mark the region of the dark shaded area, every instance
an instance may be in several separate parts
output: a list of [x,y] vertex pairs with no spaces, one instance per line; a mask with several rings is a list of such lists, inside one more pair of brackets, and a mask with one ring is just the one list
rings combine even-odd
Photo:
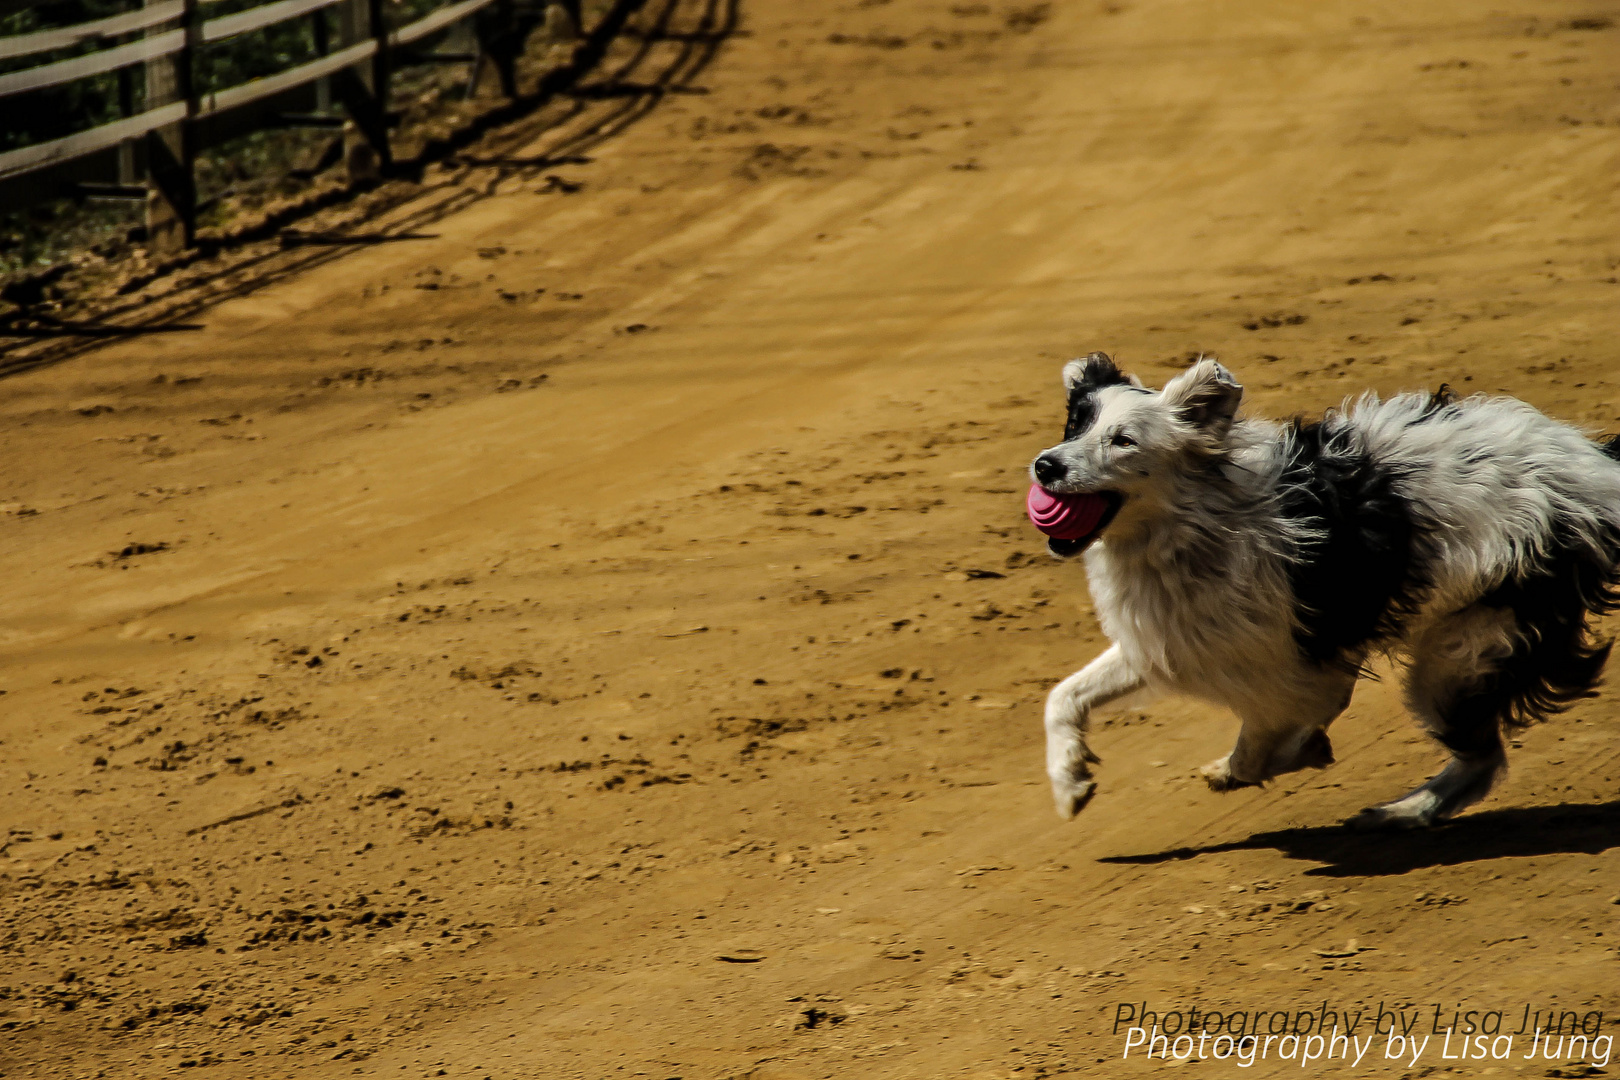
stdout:
[[0,324],[0,337],[31,338],[61,338],[65,337],[112,338],[175,332],[203,330],[203,324],[193,323],[170,323],[134,326],[125,326],[72,322],[58,322],[29,325]]
[[1103,857],[1099,862],[1122,865],[1151,865],[1234,851],[1276,850],[1288,858],[1325,864],[1305,872],[1310,876],[1367,877],[1401,875],[1414,870],[1498,859],[1577,853],[1596,855],[1620,846],[1620,800],[1601,803],[1501,809],[1472,814],[1427,830],[1376,833],[1351,830],[1341,825],[1308,827],[1257,833],[1243,840],[1141,854]]
[[544,169],[567,165],[583,165],[592,163],[594,159],[580,155],[544,155],[525,157],[505,156],[480,157],[472,155],[459,155],[446,159],[451,164],[473,167],[493,167],[529,169]]
[[[740,0],[699,0],[695,31],[670,32],[683,0],[615,0],[611,8],[576,47],[570,61],[540,77],[533,91],[489,110],[446,137],[428,141],[412,160],[395,160],[382,168],[382,183],[403,181],[373,207],[377,213],[413,200],[437,188],[457,186],[456,195],[396,223],[408,235],[491,194],[502,180],[562,164],[589,164],[589,152],[649,116],[668,95],[685,92],[714,59],[738,25]],[[226,237],[202,237],[190,251],[125,280],[119,295],[135,293],[156,279],[243,245],[270,239],[278,240],[276,248],[196,278],[187,286],[197,300],[175,305],[162,318],[181,318],[230,296],[243,296],[357,246],[342,242],[293,244],[309,253],[294,262],[270,263],[286,257],[287,248],[278,241],[298,220],[377,188],[377,182],[357,182],[297,201]],[[486,159],[503,173],[489,187],[475,191],[452,180],[423,186],[428,165],[452,161],[468,164],[466,151],[488,136],[495,143]],[[546,126],[560,135],[539,155],[518,157],[510,150],[533,144],[534,131],[501,132],[559,97],[571,100],[572,107]],[[0,345],[0,377],[59,362],[95,344],[82,334],[77,341],[8,362]],[[629,56],[600,69],[612,42],[624,32],[628,18],[651,2],[659,4],[651,23],[624,37],[636,43]],[[613,99],[605,114],[586,125],[567,130],[591,99]],[[99,313],[103,321],[137,313],[143,304],[121,300]],[[209,291],[224,277],[239,278],[258,267],[259,273],[223,293]],[[666,40],[678,46],[673,57],[655,54],[655,47]],[[636,93],[620,94],[612,87],[633,87]],[[566,192],[568,180],[555,188]]]
[[304,233],[294,230],[287,230],[280,235],[279,240],[283,248],[303,246],[363,246],[411,240],[437,239],[438,233],[411,232],[396,234],[373,233],[341,234],[317,233]]

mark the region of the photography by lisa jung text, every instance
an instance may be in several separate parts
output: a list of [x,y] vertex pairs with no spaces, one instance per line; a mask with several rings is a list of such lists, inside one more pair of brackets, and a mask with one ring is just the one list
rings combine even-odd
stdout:
[[1117,1003],[1111,1033],[1122,1039],[1122,1056],[1174,1062],[1228,1059],[1245,1068],[1263,1060],[1360,1065],[1364,1059],[1397,1059],[1414,1068],[1424,1058],[1432,1062],[1512,1058],[1565,1062],[1582,1061],[1599,1068],[1608,1066],[1614,1035],[1602,1033],[1604,1014],[1600,1009],[1580,1011],[1526,1003],[1519,1007],[1482,1009],[1463,1004],[1445,1005],[1337,1006],[1325,1001],[1315,1008],[1230,1008],[1226,1011],[1193,1007],[1169,1010],[1151,1009],[1146,1001]]

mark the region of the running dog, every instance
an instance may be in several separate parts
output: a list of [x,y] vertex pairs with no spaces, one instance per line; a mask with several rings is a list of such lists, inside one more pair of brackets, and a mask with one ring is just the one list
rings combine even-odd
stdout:
[[1452,755],[1438,775],[1399,799],[1363,810],[1347,823],[1362,828],[1422,828],[1443,820],[1483,798],[1505,770],[1503,729],[1536,722],[1591,694],[1611,649],[1589,635],[1588,618],[1620,608],[1620,437],[1600,444],[1518,400],[1481,395],[1455,400],[1445,386],[1434,394],[1362,395],[1317,421],[1282,424],[1237,415],[1243,387],[1214,359],[1201,359],[1156,392],[1124,373],[1103,353],[1066,364],[1067,421],[1062,442],[1035,457],[1030,475],[1051,499],[1096,500],[1081,521],[1095,524],[1086,536],[1048,541],[1059,559],[1083,553],[1096,612],[1112,646],[1052,690],[1046,705],[1047,767],[1059,815],[1072,819],[1096,791],[1086,737],[1091,711],[1141,687],[1187,694],[1231,708],[1242,722],[1233,751],[1201,770],[1210,788],[1221,793],[1334,761],[1327,728],[1346,707],[1371,655],[1384,651],[1403,660],[1405,701],[1411,713]]

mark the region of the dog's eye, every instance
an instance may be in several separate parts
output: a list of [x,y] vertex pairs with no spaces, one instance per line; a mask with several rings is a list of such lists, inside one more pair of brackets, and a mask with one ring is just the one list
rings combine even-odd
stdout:
[[1131,448],[1137,445],[1136,441],[1124,433],[1115,433],[1110,440],[1112,446],[1122,448]]

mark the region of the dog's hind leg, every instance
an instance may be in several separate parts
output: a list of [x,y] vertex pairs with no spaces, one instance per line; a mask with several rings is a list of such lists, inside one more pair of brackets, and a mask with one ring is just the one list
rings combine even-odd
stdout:
[[1130,665],[1119,645],[1115,643],[1080,671],[1059,682],[1048,695],[1045,712],[1047,768],[1057,811],[1065,819],[1073,818],[1088,802],[1095,789],[1088,765],[1100,761],[1085,742],[1090,713],[1093,709],[1141,688],[1144,683],[1143,676]]
[[1258,785],[1278,775],[1307,768],[1323,768],[1335,762],[1327,728],[1349,704],[1357,677],[1353,672],[1327,668],[1295,673],[1296,692],[1253,702],[1239,708],[1243,723],[1232,753],[1201,768],[1201,774],[1212,791],[1222,792]]
[[1405,698],[1411,712],[1453,755],[1440,774],[1398,799],[1360,812],[1346,823],[1355,828],[1423,828],[1449,817],[1485,797],[1506,766],[1500,726],[1513,695],[1512,657],[1525,652],[1529,644],[1510,609],[1474,605],[1429,626],[1411,642],[1412,660],[1405,679]]
[[1453,755],[1438,776],[1396,801],[1367,809],[1349,821],[1353,827],[1423,827],[1448,818],[1484,797],[1506,768],[1501,733],[1503,725],[1523,725],[1547,718],[1593,692],[1613,645],[1591,639],[1588,619],[1620,609],[1620,529],[1606,529],[1596,544],[1566,535],[1562,544],[1550,544],[1538,569],[1498,585],[1478,602],[1430,626],[1412,641],[1413,660],[1407,676],[1406,691],[1409,709]]

